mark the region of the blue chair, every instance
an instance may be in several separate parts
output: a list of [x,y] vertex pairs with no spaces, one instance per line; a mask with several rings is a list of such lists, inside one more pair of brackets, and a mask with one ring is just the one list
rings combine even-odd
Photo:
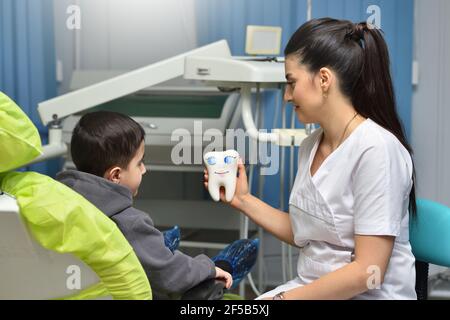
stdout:
[[417,217],[410,220],[410,240],[413,253],[416,259],[416,289],[418,300],[426,300],[428,297],[428,272],[429,264],[432,264],[446,267],[450,267],[450,208],[438,203],[427,200],[421,199],[417,201]]

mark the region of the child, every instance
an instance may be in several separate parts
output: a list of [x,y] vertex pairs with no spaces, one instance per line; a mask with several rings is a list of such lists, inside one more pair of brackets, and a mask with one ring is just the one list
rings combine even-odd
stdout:
[[79,193],[96,206],[115,222],[134,249],[149,279],[155,299],[163,299],[179,295],[208,279],[216,278],[225,281],[227,289],[231,287],[232,279],[231,274],[222,268],[232,271],[232,266],[225,260],[220,260],[215,263],[205,255],[200,255],[193,258],[177,250],[173,252],[165,245],[164,235],[155,227],[151,218],[145,213],[133,208],[133,197],[137,195],[142,177],[146,172],[144,164],[144,156],[145,146],[144,141],[145,133],[141,126],[129,117],[118,113],[101,111],[84,115],[80,120],[74,130],[71,143],[71,152],[73,161],[78,171],[69,170],[58,175],[57,180],[67,185]]

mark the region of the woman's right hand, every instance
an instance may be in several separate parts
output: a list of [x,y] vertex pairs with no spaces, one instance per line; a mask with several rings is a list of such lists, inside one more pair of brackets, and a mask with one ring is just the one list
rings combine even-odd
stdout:
[[[236,180],[236,187],[235,194],[232,200],[229,204],[235,208],[241,211],[245,198],[249,196],[248,180],[247,177],[245,167],[241,159],[239,159],[238,166],[238,176]],[[207,190],[208,188],[208,181],[209,177],[206,168],[204,171],[204,185]],[[220,188],[220,197],[221,201],[227,203],[225,196],[225,192],[224,188]]]

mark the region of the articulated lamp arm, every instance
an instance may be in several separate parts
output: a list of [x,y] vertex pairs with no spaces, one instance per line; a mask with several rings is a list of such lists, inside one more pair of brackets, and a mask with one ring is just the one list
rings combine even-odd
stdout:
[[185,61],[188,56],[209,56],[227,58],[231,58],[231,53],[228,44],[225,40],[222,40],[185,53],[118,76],[110,79],[52,99],[38,104],[38,110],[43,124],[49,126],[49,145],[43,146],[43,155],[34,160],[33,163],[39,162],[67,154],[67,147],[62,140],[62,133],[61,120],[69,116],[96,106],[156,85],[181,76],[185,73]]
[[264,132],[260,132],[257,128],[254,121],[252,113],[252,108],[251,85],[247,86],[243,86],[241,89],[242,117],[244,125],[248,135],[252,138],[261,142],[268,142],[276,144],[280,146],[300,146],[301,142],[308,136],[306,130],[302,129],[273,129],[271,133]]

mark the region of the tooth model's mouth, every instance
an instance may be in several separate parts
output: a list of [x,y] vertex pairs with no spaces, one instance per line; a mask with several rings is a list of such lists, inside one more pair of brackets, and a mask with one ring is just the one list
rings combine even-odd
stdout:
[[213,172],[216,174],[220,175],[224,175],[229,173],[229,171],[225,171],[223,172]]

